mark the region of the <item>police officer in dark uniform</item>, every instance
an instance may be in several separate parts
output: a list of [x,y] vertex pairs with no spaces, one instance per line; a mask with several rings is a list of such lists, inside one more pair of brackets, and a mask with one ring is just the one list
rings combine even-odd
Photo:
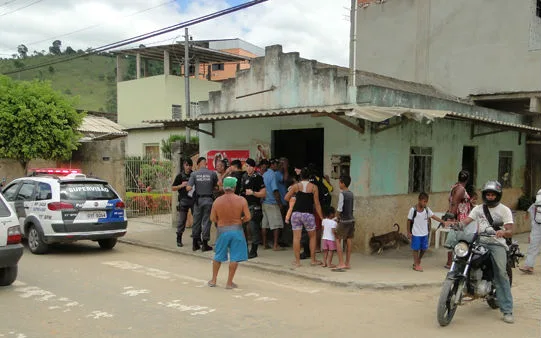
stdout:
[[251,249],[248,255],[248,258],[254,258],[258,256],[257,252],[259,243],[261,245],[261,224],[263,216],[261,201],[266,195],[266,191],[263,178],[260,174],[255,171],[256,167],[255,159],[248,158],[246,161],[246,171],[242,177],[241,196],[245,197],[248,203],[249,210],[252,217],[249,223],[252,239],[252,244]]
[[188,158],[183,161],[183,170],[176,176],[172,185],[172,191],[178,191],[178,205],[177,209],[179,212],[179,216],[177,228],[177,247],[183,247],[182,238],[183,233],[185,229],[188,213],[191,210],[193,216],[193,206],[194,202],[192,197],[188,195],[188,191],[186,189],[192,170],[193,163],[191,159]]
[[195,189],[194,197],[194,211],[192,231],[193,243],[192,250],[195,251],[201,249],[203,252],[214,249],[207,244],[210,239],[210,230],[211,226],[210,215],[214,199],[212,194],[218,189],[218,178],[216,172],[212,171],[207,168],[207,161],[205,157],[201,157],[196,161],[199,168],[197,171],[192,172],[186,188],[188,192]]
[[240,195],[242,186],[242,177],[243,177],[245,173],[242,169],[242,163],[240,160],[236,159],[236,160],[231,161],[230,170],[229,176],[234,177],[237,179],[237,185],[235,190],[235,194]]

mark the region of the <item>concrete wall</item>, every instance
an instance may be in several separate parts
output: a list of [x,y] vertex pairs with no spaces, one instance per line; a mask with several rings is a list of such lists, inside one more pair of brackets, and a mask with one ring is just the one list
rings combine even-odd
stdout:
[[[8,183],[17,178],[22,177],[27,175],[24,169],[19,163],[18,161],[6,159],[0,159],[0,180],[5,179],[5,182]],[[56,161],[37,160],[33,160],[29,162],[28,167],[29,169],[34,168],[45,168],[56,167]]]
[[[171,75],[160,75],[117,83],[118,111],[118,123],[125,127],[131,127],[141,125],[142,121],[146,120],[163,119],[172,119],[172,104],[181,105],[183,114],[185,114],[185,95],[184,78]],[[220,89],[220,83],[213,82],[191,78],[190,81],[190,100],[193,102],[208,100],[208,92]]]
[[[429,126],[410,120],[399,126],[376,134],[367,133],[361,134],[326,117],[292,116],[215,122],[216,138],[200,134],[200,150],[203,154],[212,149],[248,149],[252,157],[256,157],[256,143],[271,144],[271,130],[314,128],[324,128],[324,172],[329,173],[331,168],[331,154],[351,155],[351,169],[352,183],[350,187],[356,197],[356,217],[359,231],[356,235],[355,242],[356,249],[364,252],[372,232],[379,233],[388,231],[395,222],[403,224],[409,208],[416,202],[418,194],[408,194],[409,162],[409,146],[433,147],[431,207],[436,211],[446,211],[449,188],[456,180],[457,174],[461,167],[463,145],[476,146],[478,150],[477,163],[477,178],[475,184],[478,190],[488,179],[495,179],[498,173],[498,150],[513,150],[513,188],[504,192],[504,202],[511,206],[516,206],[517,200],[522,193],[524,181],[525,154],[524,145],[518,145],[518,137],[516,132],[508,132],[469,139],[469,124],[465,122],[441,120]],[[337,200],[338,184],[337,180],[330,180],[335,188],[334,204]]]
[[144,149],[145,144],[156,144],[160,145],[160,156],[162,156],[161,151],[161,143],[163,139],[168,139],[170,135],[185,135],[185,128],[166,129],[156,128],[151,129],[137,129],[129,130],[126,142],[126,156],[145,156]]
[[82,143],[78,150],[74,152],[71,161],[72,167],[79,167],[86,175],[97,177],[106,180],[125,200],[125,169],[124,165],[125,155],[125,146],[126,142],[125,138],[118,138],[113,140],[95,141],[86,143]]
[[[202,113],[226,113],[248,111],[261,111],[295,107],[308,107],[323,106],[347,103],[347,78],[337,76],[337,70],[332,68],[317,70],[315,66],[316,61],[303,59],[296,53],[282,53],[282,47],[278,45],[266,47],[266,57],[260,57],[253,60],[249,69],[238,72],[236,78],[224,81],[220,91],[210,93],[208,111]],[[237,99],[236,97],[255,93],[261,91],[266,92]],[[275,86],[274,90],[266,91]]]
[[532,74],[541,74],[541,19],[535,15],[535,0],[406,0],[388,0],[382,4],[373,4],[367,7],[358,9],[357,34],[357,68],[406,80],[430,84],[447,93],[462,97],[472,94],[518,91],[538,91],[541,87],[541,76],[532,76]]

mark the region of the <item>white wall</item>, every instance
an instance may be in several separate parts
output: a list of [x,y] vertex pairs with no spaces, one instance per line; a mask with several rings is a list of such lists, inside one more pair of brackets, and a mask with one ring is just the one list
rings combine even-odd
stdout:
[[[171,135],[184,135],[185,131],[183,128],[175,129],[171,129],[163,130],[159,128],[154,128],[152,129],[141,129],[129,130],[126,142],[126,156],[144,156],[144,145],[147,144],[153,144],[153,143],[161,145],[162,139],[167,139]],[[160,151],[160,156],[164,156],[161,153],[161,148]]]
[[375,4],[358,10],[357,53],[357,68],[410,81],[428,83],[445,92],[462,97],[472,94],[521,91],[541,91],[541,19],[535,15],[535,0],[388,0],[382,4]]

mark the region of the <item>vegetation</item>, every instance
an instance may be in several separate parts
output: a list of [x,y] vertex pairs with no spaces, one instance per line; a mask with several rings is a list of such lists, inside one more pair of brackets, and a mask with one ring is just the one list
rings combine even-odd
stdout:
[[72,151],[77,149],[79,140],[82,135],[76,129],[81,125],[84,115],[77,112],[74,106],[74,101],[52,88],[48,82],[34,81],[15,81],[5,76],[0,75],[0,136],[0,158],[16,159],[26,171],[29,160],[33,159],[56,160],[66,160],[71,158]]
[[[162,139],[161,143],[161,147],[162,154],[164,158],[171,159],[172,157],[172,144],[175,142],[179,142],[183,143],[186,139],[186,135],[173,134],[175,135],[171,135],[166,139]],[[194,144],[198,144],[200,139],[196,136],[192,136],[191,138],[191,142],[190,143]]]
[[127,192],[126,197],[126,207],[131,213],[148,214],[167,213],[171,212],[172,194],[170,193],[139,193]]

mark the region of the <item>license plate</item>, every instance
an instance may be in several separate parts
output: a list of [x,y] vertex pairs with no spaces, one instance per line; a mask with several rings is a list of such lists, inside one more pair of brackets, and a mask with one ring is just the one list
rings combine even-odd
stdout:
[[100,218],[106,218],[106,212],[104,211],[86,211],[83,216],[85,219],[90,220],[96,220]]

